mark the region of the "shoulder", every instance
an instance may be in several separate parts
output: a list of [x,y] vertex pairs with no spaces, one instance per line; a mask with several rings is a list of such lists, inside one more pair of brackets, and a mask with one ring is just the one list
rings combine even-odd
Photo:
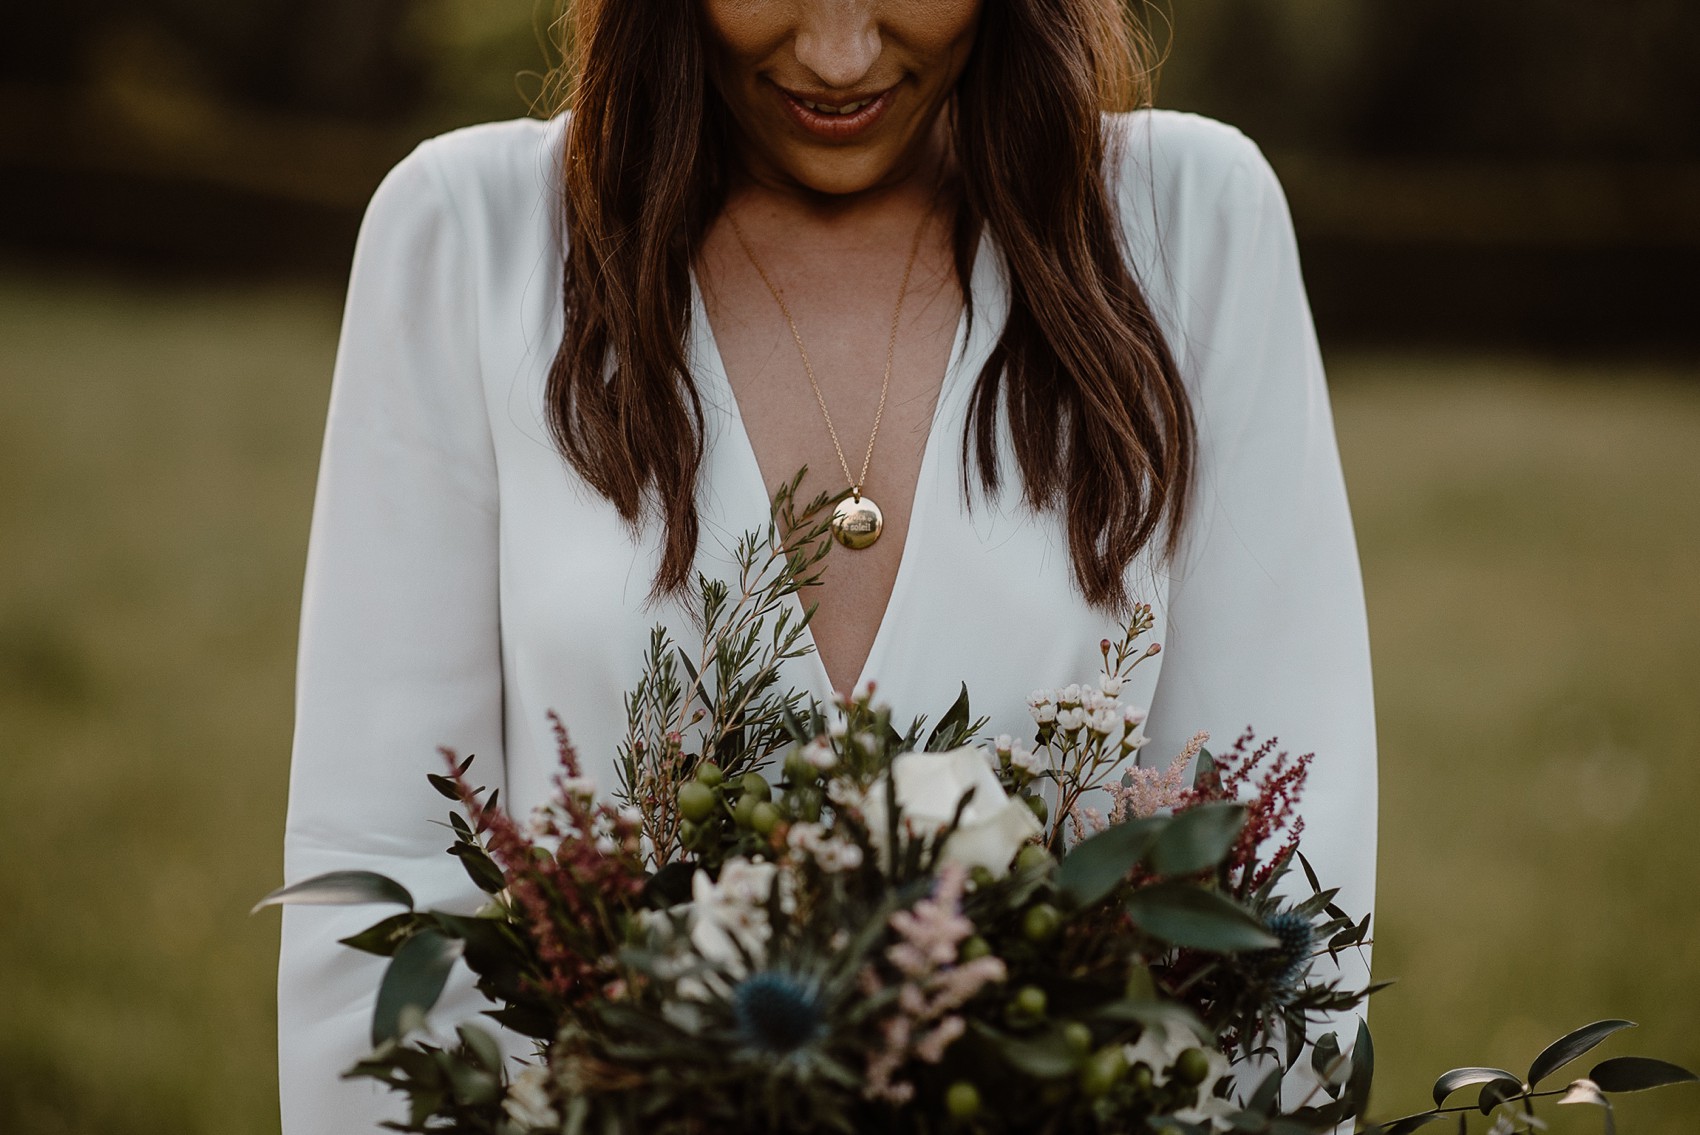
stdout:
[[532,229],[538,219],[552,214],[544,205],[557,197],[559,146],[566,130],[564,116],[552,120],[520,119],[469,126],[426,139],[389,171],[375,192],[366,213],[366,228],[452,225],[465,231],[468,238],[500,245],[505,231]]

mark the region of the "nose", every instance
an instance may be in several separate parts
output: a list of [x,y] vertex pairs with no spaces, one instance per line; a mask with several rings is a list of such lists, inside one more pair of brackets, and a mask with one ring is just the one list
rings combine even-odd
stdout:
[[799,62],[815,74],[824,86],[837,89],[852,89],[867,76],[881,52],[879,27],[875,12],[876,0],[804,0],[802,16],[795,32],[793,50]]

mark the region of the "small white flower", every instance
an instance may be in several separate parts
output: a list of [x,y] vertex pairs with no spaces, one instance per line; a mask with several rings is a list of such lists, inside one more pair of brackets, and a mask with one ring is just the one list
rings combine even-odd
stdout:
[[1038,689],[1029,694],[1028,703],[1030,709],[1036,709],[1040,706],[1053,703],[1055,699],[1055,691],[1044,689]]
[[995,739],[994,746],[995,750],[1000,757],[1008,757],[1011,753],[1014,742],[1012,736],[1006,733],[1000,735]]
[[1058,729],[1064,733],[1074,733],[1080,730],[1085,722],[1085,712],[1078,708],[1065,708],[1058,712],[1056,722]]
[[862,798],[861,794],[852,780],[846,777],[840,777],[829,781],[826,787],[826,793],[829,800],[835,805],[842,807],[859,805]]
[[596,792],[596,786],[594,780],[587,776],[578,776],[574,777],[561,777],[559,785],[562,792],[569,796],[588,801],[594,799]]
[[641,826],[643,818],[642,812],[634,806],[626,805],[619,809],[619,818],[624,824],[634,827]]
[[1043,759],[1025,744],[1016,744],[1010,755],[1010,764],[1015,768],[1031,776],[1037,776],[1043,769]]
[[839,717],[827,722],[827,735],[834,740],[841,740],[847,735],[848,729],[846,721]]
[[829,771],[838,765],[838,755],[829,740],[823,736],[816,736],[809,741],[802,751],[804,760],[812,767],[821,771]]
[[1109,697],[1117,697],[1121,691],[1126,680],[1122,675],[1105,672],[1099,675],[1098,682],[1100,690]]
[[1147,718],[1147,709],[1135,706],[1125,706],[1122,711],[1124,723],[1131,728],[1137,727],[1143,724]]
[[1031,713],[1036,723],[1042,726],[1051,724],[1057,721],[1059,710],[1055,704],[1047,702],[1031,708]]
[[1057,692],[1057,701],[1060,706],[1067,707],[1080,705],[1083,695],[1082,687],[1078,684],[1071,684]]
[[1120,715],[1111,709],[1098,709],[1087,715],[1086,726],[1090,732],[1098,736],[1106,736],[1115,731],[1120,723]]
[[778,872],[774,864],[734,858],[723,864],[718,881],[699,869],[693,876],[689,926],[691,943],[699,955],[736,978],[744,975],[744,954],[759,964],[764,959],[766,944],[772,933],[766,907]]
[[612,855],[617,849],[617,842],[610,836],[605,834],[597,837],[594,846],[598,853],[605,856]]

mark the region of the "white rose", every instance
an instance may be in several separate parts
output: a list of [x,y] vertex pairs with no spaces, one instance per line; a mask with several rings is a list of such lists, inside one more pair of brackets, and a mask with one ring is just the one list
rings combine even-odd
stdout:
[[525,1069],[510,1085],[502,1108],[513,1122],[525,1129],[546,1129],[556,1127],[560,1122],[560,1117],[548,1094],[548,1070],[534,1065]]
[[[961,822],[941,849],[941,859],[971,868],[980,865],[999,878],[1006,873],[1017,850],[1043,830],[1027,804],[1006,795],[980,746],[966,746],[943,753],[911,752],[897,755],[889,770],[902,823],[921,836],[948,826],[963,798],[972,790],[974,795],[962,813]],[[890,850],[887,846],[886,777],[881,775],[862,800],[862,812],[883,862],[889,862]]]

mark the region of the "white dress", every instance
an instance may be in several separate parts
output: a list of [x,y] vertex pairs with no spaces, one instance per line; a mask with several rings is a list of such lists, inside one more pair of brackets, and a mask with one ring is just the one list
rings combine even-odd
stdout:
[[[549,442],[542,413],[542,383],[561,333],[557,162],[563,124],[527,120],[466,129],[425,143],[384,180],[362,227],[347,301],[312,526],[303,608],[285,870],[288,881],[335,869],[365,868],[402,880],[423,904],[472,909],[480,898],[446,848],[445,801],[426,785],[443,745],[477,757],[474,781],[500,787],[508,807],[525,811],[544,797],[557,763],[546,711],[560,712],[590,773],[608,791],[623,718],[621,695],[636,679],[650,626],[664,620],[691,641],[679,609],[644,604],[657,563],[657,532],[635,541],[612,508],[572,474]],[[1162,652],[1121,696],[1151,706],[1146,763],[1165,763],[1200,728],[1225,748],[1248,725],[1315,759],[1303,811],[1307,854],[1348,911],[1367,914],[1374,900],[1377,775],[1369,656],[1359,567],[1320,361],[1284,197],[1260,151],[1234,129],[1189,114],[1145,112],[1105,119],[1123,143],[1114,181],[1133,264],[1175,351],[1198,413],[1201,481],[1183,555],[1168,569],[1146,558],[1129,569],[1132,593],[1154,606]],[[960,325],[919,477],[901,568],[864,672],[901,716],[942,713],[965,680],[992,733],[1029,733],[1026,699],[1032,689],[1091,679],[1113,622],[1072,589],[1067,540],[1056,517],[1024,510],[1012,467],[1001,498],[964,508],[958,455],[968,392],[1002,325],[1008,299],[999,256],[988,237],[972,274],[973,329]],[[337,1076],[364,1053],[382,961],[336,944],[387,910],[295,907],[285,910],[279,979],[283,1135],[365,1135],[399,1112],[399,1096]],[[702,570],[723,571],[736,536],[766,522],[768,497],[698,296],[688,354],[707,407],[709,439],[700,485]],[[463,972],[438,1008],[444,1022],[482,1007]],[[812,654],[788,673],[789,684],[827,695],[826,671]],[[1367,958],[1349,958],[1346,977],[1362,980]]]

